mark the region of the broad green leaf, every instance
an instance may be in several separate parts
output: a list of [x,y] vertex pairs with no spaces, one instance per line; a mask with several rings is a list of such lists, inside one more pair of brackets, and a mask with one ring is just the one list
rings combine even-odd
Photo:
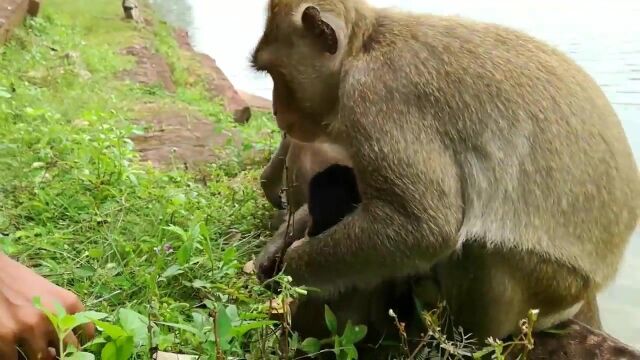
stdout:
[[226,308],[226,312],[233,324],[239,323],[241,320],[239,316],[237,307],[234,305],[230,305]]
[[104,256],[104,250],[101,248],[93,248],[88,250],[88,254],[91,258],[98,259]]
[[64,315],[63,317],[59,319],[59,325],[62,331],[65,332],[69,330],[71,330],[77,326],[82,324],[85,319],[81,317],[77,317],[72,315]]
[[341,351],[338,357],[341,360],[353,360],[358,359],[358,353],[356,348],[352,345],[345,345],[341,350]]
[[121,360],[117,358],[118,353],[116,344],[114,342],[110,342],[106,344],[102,350],[101,355],[101,359],[104,360]]
[[126,336],[117,339],[117,340],[107,343],[103,349],[101,353],[101,360],[128,360],[133,354],[134,349],[133,340],[132,336]]
[[193,319],[192,325],[200,332],[204,331],[206,329],[210,329],[213,323],[211,318],[207,315],[200,312],[194,312],[191,314]]
[[183,241],[187,241],[188,237],[186,232],[181,228],[174,225],[168,225],[170,226],[163,227],[163,228],[171,231],[179,235]]
[[249,331],[262,328],[277,323],[276,321],[256,321],[244,323],[233,328],[233,335],[237,338],[239,338]]
[[474,353],[473,354],[473,358],[475,359],[479,359],[493,351],[493,348],[491,347],[486,347],[481,350]]
[[198,240],[201,236],[200,232],[201,228],[199,224],[199,223],[195,225],[190,229],[190,235],[192,240]]
[[159,350],[164,350],[175,344],[176,339],[174,334],[161,334],[153,338],[154,341]]
[[0,87],[0,98],[11,98],[12,96],[13,95],[4,88]]
[[205,289],[211,286],[211,284],[199,279],[197,279],[193,281],[191,285],[195,288]]
[[91,311],[83,311],[85,312],[80,312],[75,314],[76,318],[81,318],[83,322],[88,322],[97,320],[101,320],[109,316],[107,315],[109,314],[99,312]]
[[132,335],[136,344],[142,344],[147,345],[149,339],[147,327],[148,323],[148,319],[134,311],[130,309],[120,309],[118,313],[119,322],[122,327],[128,334]]
[[95,360],[95,356],[93,354],[85,352],[76,352],[69,355],[71,356],[65,357],[65,359],[72,360]]
[[224,265],[227,265],[231,263],[237,259],[237,251],[235,247],[228,247],[223,254],[222,261]]
[[161,276],[163,278],[167,278],[183,273],[183,270],[182,270],[180,265],[173,265],[168,268],[165,271]]
[[100,337],[97,337],[92,340],[84,345],[83,348],[88,348],[95,345],[102,344],[106,343],[107,342],[104,338]]
[[63,318],[67,313],[64,307],[58,302],[54,302],[55,315],[59,318]]
[[177,260],[179,264],[183,266],[188,264],[191,258],[192,253],[193,249],[193,243],[186,241],[180,248],[177,253]]
[[211,354],[215,354],[217,353],[217,349],[216,345],[214,341],[208,341],[203,345],[204,351],[205,349],[207,353]]
[[202,222],[198,224],[198,230],[200,235],[205,238],[208,238],[210,234],[209,231],[208,227],[203,223]]
[[364,325],[359,325],[353,326],[349,319],[345,328],[342,338],[342,343],[345,345],[351,345],[355,344],[361,340],[366,336],[367,331],[367,327]]
[[125,332],[121,327],[108,323],[101,321],[96,320],[95,323],[105,334],[114,339],[117,339],[121,337],[125,337],[129,335]]
[[218,307],[216,315],[216,334],[220,340],[221,344],[219,346],[225,350],[233,335],[233,331],[232,322],[226,311],[225,307],[221,303]]
[[173,323],[161,322],[157,322],[155,323],[159,324],[179,329],[184,330],[197,335],[201,332],[196,328],[195,327],[183,324]]
[[74,275],[75,275],[82,278],[86,278],[91,277],[95,275],[95,269],[89,266],[82,266],[73,270]]
[[316,353],[320,351],[321,345],[320,340],[310,337],[311,338],[306,338],[300,345],[300,349],[307,353],[308,354],[312,354]]
[[126,360],[130,358],[133,354],[135,349],[134,346],[134,342],[133,337],[129,336],[125,336],[127,337],[122,337],[116,340],[118,351],[118,360]]
[[337,333],[337,320],[334,314],[331,310],[326,304],[325,307],[325,319],[327,327],[330,331],[332,335],[336,335]]

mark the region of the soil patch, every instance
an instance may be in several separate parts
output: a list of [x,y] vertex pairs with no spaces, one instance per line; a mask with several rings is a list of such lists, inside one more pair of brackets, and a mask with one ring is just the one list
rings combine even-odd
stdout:
[[225,146],[230,143],[237,147],[239,143],[237,134],[231,132],[218,130],[211,121],[196,112],[184,109],[171,109],[155,105],[147,105],[141,112],[143,116],[136,122],[149,128],[145,134],[132,137],[137,150],[141,155],[141,159],[159,167],[174,165],[182,165],[192,168],[202,165],[215,162],[222,156]]
[[0,44],[6,42],[15,28],[21,24],[25,17],[29,8],[30,0],[0,0]]
[[135,45],[123,49],[121,53],[136,57],[136,65],[133,69],[124,71],[121,75],[124,78],[140,84],[161,86],[166,90],[170,92],[175,92],[176,88],[172,80],[171,71],[165,59],[160,55],[152,51],[145,45]]

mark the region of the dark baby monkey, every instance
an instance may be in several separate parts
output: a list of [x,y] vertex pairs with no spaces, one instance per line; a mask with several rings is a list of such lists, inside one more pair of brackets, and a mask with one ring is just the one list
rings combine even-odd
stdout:
[[252,56],[255,69],[268,72],[273,80],[277,125],[295,140],[310,143],[321,139],[343,149],[351,161],[362,200],[360,206],[334,226],[316,236],[306,237],[287,249],[286,241],[274,237],[255,261],[259,272],[267,268],[285,249],[284,270],[296,283],[318,288],[326,298],[338,298],[344,291],[373,289],[385,282],[435,272],[441,287],[439,296],[447,302],[453,321],[481,339],[488,337],[502,338],[518,331],[518,323],[531,308],[541,310],[535,330],[545,329],[577,314],[584,302],[609,284],[614,278],[640,214],[640,180],[637,167],[618,117],[596,82],[565,54],[527,35],[505,27],[454,17],[426,15],[372,7],[362,0],[270,0],[265,30]]
[[312,177],[309,183],[308,211],[310,216],[310,225],[307,231],[307,236],[316,236],[327,230],[338,223],[347,215],[356,209],[361,201],[357,186],[356,178],[351,167],[338,164],[333,164]]

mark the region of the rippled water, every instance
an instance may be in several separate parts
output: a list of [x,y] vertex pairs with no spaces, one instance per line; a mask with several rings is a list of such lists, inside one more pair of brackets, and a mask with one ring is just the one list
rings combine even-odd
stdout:
[[[640,20],[640,2],[621,0],[607,2],[591,0],[517,0],[487,0],[480,2],[473,0],[426,1],[421,0],[369,0],[373,5],[394,6],[417,11],[444,14],[454,14],[503,24],[523,30],[564,50],[589,72],[603,88],[621,119],[637,160],[640,161]],[[266,0],[154,0],[155,5],[171,23],[188,29],[195,47],[215,58],[218,64],[236,86],[240,89],[270,98],[272,84],[269,78],[252,72],[248,65],[248,56],[263,30]],[[628,249],[623,265],[615,283],[600,295],[600,306],[605,329],[621,339],[640,348],[640,245],[640,233],[636,233]]]

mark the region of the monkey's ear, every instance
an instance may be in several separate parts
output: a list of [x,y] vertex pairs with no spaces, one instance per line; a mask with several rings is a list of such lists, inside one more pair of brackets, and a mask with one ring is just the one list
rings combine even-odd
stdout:
[[301,20],[304,28],[317,38],[320,42],[324,51],[332,55],[336,54],[338,47],[338,40],[335,29],[328,23],[322,19],[320,11],[316,6],[307,6],[303,11]]

